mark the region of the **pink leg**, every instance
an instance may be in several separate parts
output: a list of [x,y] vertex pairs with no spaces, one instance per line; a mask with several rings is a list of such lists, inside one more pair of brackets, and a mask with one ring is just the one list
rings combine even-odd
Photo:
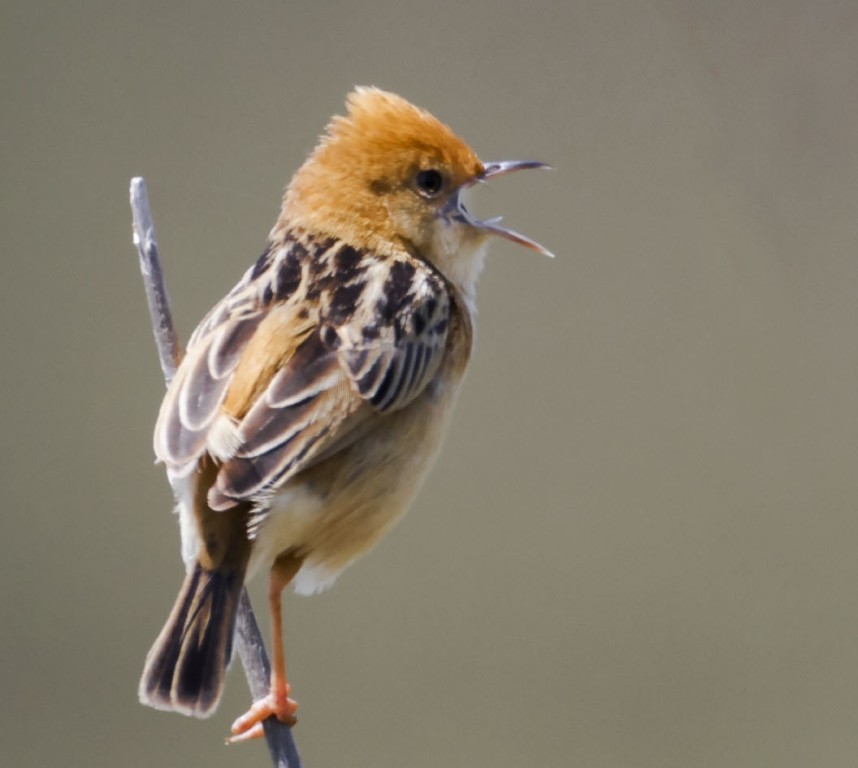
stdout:
[[272,652],[273,658],[271,684],[271,690],[267,696],[255,702],[246,713],[236,719],[231,728],[232,736],[227,743],[235,743],[263,737],[263,721],[271,716],[290,726],[295,725],[297,705],[289,696],[290,687],[287,681],[285,665],[285,656],[283,644],[281,595],[283,590],[301,567],[302,561],[289,554],[284,554],[277,558],[271,569],[269,580],[268,596],[272,627]]

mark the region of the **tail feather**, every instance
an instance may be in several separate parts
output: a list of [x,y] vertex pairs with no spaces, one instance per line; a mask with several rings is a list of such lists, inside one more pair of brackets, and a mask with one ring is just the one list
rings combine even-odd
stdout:
[[205,570],[198,562],[187,576],[169,618],[148,654],[139,688],[139,698],[142,703],[156,708],[198,717],[207,717],[214,711],[221,697],[225,672],[231,658],[236,612],[244,580],[244,569]]

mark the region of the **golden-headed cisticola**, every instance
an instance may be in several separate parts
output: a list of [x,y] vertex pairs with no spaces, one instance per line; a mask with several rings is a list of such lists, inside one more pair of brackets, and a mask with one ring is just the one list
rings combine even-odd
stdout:
[[237,606],[243,585],[260,568],[268,569],[273,645],[272,692],[232,725],[235,740],[259,736],[266,716],[293,722],[295,705],[288,696],[281,630],[281,592],[290,582],[301,595],[324,589],[347,566],[373,546],[408,508],[437,453],[471,353],[476,285],[490,235],[498,235],[547,254],[540,245],[492,220],[479,221],[465,208],[461,194],[474,185],[512,171],[546,166],[528,161],[485,163],[444,124],[396,95],[373,88],[358,88],[348,96],[346,115],[334,117],[319,142],[286,189],[282,209],[262,256],[197,326],[161,407],[154,434],[155,455],[165,465],[177,502],[187,576],[171,614],[148,655],[139,690],[141,701],[155,707],[203,717],[211,713],[219,701],[231,652]]

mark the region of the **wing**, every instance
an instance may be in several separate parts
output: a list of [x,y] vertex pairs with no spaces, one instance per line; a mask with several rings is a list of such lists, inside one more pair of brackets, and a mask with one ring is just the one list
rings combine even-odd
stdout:
[[233,289],[210,311],[190,337],[185,355],[162,403],[154,434],[154,448],[157,459],[167,464],[178,475],[189,472],[206,449],[234,374],[245,349],[273,304],[293,299],[301,281],[303,265],[309,254],[300,240],[289,236],[279,247],[269,246]]
[[372,306],[372,312],[356,313],[357,321],[341,327],[336,334],[340,358],[357,392],[374,407],[383,412],[397,409],[405,405],[421,392],[436,371],[445,349],[451,309],[449,293],[443,279],[424,265],[403,259],[390,265],[380,296]]
[[[286,360],[274,351],[288,345],[288,339],[266,341],[266,336],[296,336],[287,329],[297,323],[292,319],[276,330],[276,320],[261,324],[235,375],[223,409],[234,420],[237,449],[223,464],[208,498],[213,509],[226,509],[241,501],[251,500],[262,511],[271,495],[294,474],[350,444],[371,419],[407,405],[421,392],[437,370],[445,348],[450,309],[446,283],[426,266],[403,260],[375,262],[366,273],[350,281],[332,280],[328,294],[320,297],[317,325],[303,333]],[[274,370],[263,388],[250,382],[243,384],[245,364],[251,372]],[[250,349],[259,347],[259,358],[252,357]],[[347,294],[353,298],[348,304],[342,297]]]
[[384,260],[363,254],[339,241],[301,239],[290,235],[281,249],[268,251],[200,324],[161,407],[155,433],[155,452],[176,477],[189,474],[205,452],[222,464],[207,498],[212,509],[226,509],[246,500],[262,511],[271,495],[294,474],[350,444],[370,420],[409,404],[432,379],[444,354],[451,309],[446,281],[427,265],[406,254]]
[[224,462],[208,495],[209,505],[214,509],[227,509],[244,500],[252,501],[256,507],[265,507],[269,496],[290,476],[313,463],[318,455],[333,442],[343,442],[343,438],[369,416],[366,404],[355,393],[334,352],[324,347],[317,329],[296,350],[289,360],[275,373],[263,391],[251,402],[245,414],[234,421],[238,446],[233,455]]
[[256,311],[241,317],[229,319],[217,327],[188,350],[162,403],[154,434],[154,448],[157,459],[165,463],[179,476],[190,471],[207,448],[210,433],[220,413],[220,408],[237,365],[246,345],[253,336],[263,317],[261,312]]

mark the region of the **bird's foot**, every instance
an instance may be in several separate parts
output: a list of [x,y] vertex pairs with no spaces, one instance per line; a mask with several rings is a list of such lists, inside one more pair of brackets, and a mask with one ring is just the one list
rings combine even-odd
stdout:
[[295,715],[298,704],[289,697],[290,687],[287,683],[282,690],[270,693],[265,697],[253,703],[247,712],[235,720],[231,728],[232,736],[226,740],[228,744],[233,744],[264,737],[263,721],[272,716],[277,718],[281,722],[291,727],[298,721]]

